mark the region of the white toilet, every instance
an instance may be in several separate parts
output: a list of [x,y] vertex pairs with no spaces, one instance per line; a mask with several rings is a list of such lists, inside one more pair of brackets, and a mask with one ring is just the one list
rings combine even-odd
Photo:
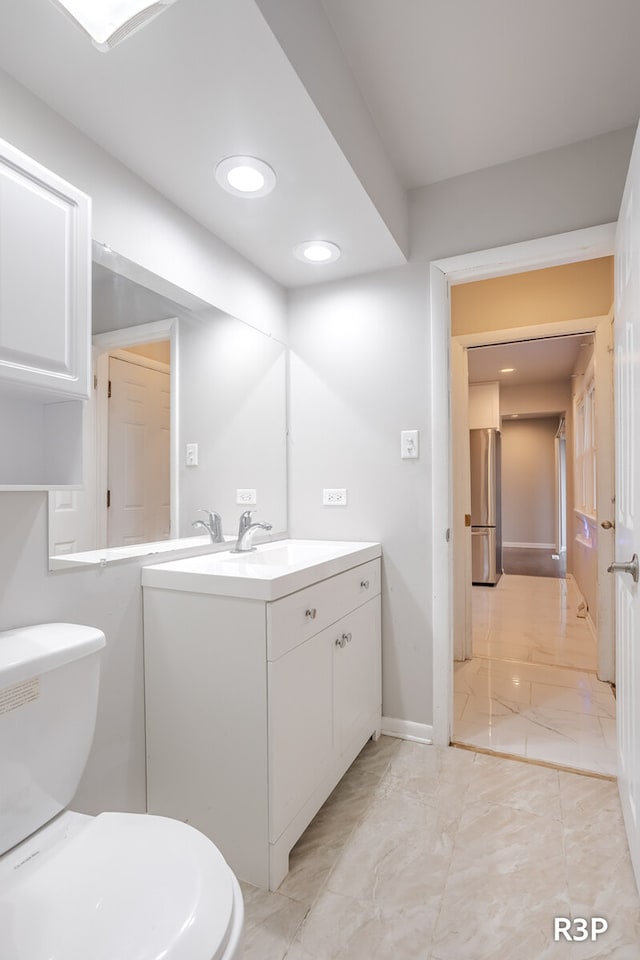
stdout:
[[141,814],[104,813],[94,817],[68,811],[86,763],[94,732],[99,684],[99,653],[106,641],[98,629],[57,622],[0,633],[0,960],[239,960],[244,908],[238,882],[215,845],[198,831],[176,820]]

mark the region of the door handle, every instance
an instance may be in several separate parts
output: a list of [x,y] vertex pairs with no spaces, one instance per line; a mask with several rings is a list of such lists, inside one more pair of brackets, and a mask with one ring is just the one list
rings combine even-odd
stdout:
[[607,568],[607,572],[611,573],[620,572],[628,573],[632,576],[634,583],[638,583],[640,572],[639,563],[637,554],[634,553],[630,562],[614,562]]
[[609,521],[610,520],[606,520],[601,522],[601,527],[606,530],[614,529],[615,527],[615,522]]

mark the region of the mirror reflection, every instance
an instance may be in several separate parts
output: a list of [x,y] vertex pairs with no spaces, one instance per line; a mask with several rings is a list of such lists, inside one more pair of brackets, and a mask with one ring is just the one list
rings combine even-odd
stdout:
[[85,553],[111,547],[141,553],[139,545],[197,537],[208,543],[208,530],[193,523],[210,520],[205,510],[221,515],[223,536],[236,538],[240,513],[247,509],[256,510],[255,519],[271,523],[274,534],[286,532],[286,349],[280,342],[155,277],[141,268],[94,244],[93,283],[93,335],[94,390],[85,413],[85,484],[82,491],[53,491],[49,498],[49,551],[53,567],[77,561],[99,562],[100,557],[83,557]]

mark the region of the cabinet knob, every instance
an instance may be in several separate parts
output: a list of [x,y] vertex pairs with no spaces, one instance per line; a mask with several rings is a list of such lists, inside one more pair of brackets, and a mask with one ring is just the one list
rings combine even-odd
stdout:
[[317,614],[317,609],[315,608],[310,608],[305,611],[305,618],[309,620],[313,620],[316,618]]
[[368,579],[361,581],[360,587],[364,589],[368,590],[370,586],[370,581]]
[[346,644],[345,635],[343,635],[335,640],[335,645],[341,648],[343,648]]
[[343,642],[347,643],[351,642],[352,638],[352,636],[351,632],[347,633],[344,633],[342,636]]

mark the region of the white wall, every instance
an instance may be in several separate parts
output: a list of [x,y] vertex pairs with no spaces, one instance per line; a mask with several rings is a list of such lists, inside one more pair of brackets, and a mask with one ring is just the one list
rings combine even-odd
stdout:
[[412,259],[436,259],[616,221],[636,128],[630,127],[562,148],[541,153],[411,191],[410,224]]
[[[4,493],[0,495],[0,630],[53,620],[87,623],[104,629],[108,643],[103,659],[100,707],[94,747],[73,807],[90,813],[104,809],[145,810],[144,702],[143,697],[140,562],[132,562],[103,569],[49,573],[47,566],[47,496],[43,493]],[[281,288],[179,210],[15,82],[0,71],[0,130],[4,138],[92,195],[94,236],[126,257],[202,299],[282,340],[286,332],[286,300]]]
[[93,238],[106,244],[118,253],[219,309],[281,339],[286,339],[285,295],[281,287],[169,201],[38,99],[4,72],[0,70],[0,133],[4,139],[86,192],[93,198]]
[[[429,260],[612,221],[617,217],[633,136],[628,130],[437,184],[411,192],[412,260],[406,267],[290,293],[291,395],[291,440],[289,454],[290,530],[293,536],[354,537],[384,541],[383,627],[383,713],[388,717],[429,724],[432,720],[431,532],[430,458],[447,456],[446,449],[432,449],[426,429],[429,422]],[[420,461],[399,460],[399,430],[418,427],[422,432]],[[350,499],[347,508],[322,508],[320,498],[322,484],[348,487]],[[447,562],[445,545],[441,562]]]
[[522,416],[553,414],[564,414],[566,425],[567,475],[566,479],[567,551],[567,570],[573,573],[574,557],[574,540],[570,526],[572,522],[574,502],[574,473],[572,452],[573,448],[573,417],[572,384],[571,380],[566,380],[514,386],[502,385],[500,395],[500,412],[503,419],[515,414]]
[[549,546],[556,542],[556,492],[555,437],[559,421],[557,417],[505,420],[502,424],[502,506],[503,542],[505,546],[528,545]]
[[[291,294],[290,367],[289,525],[292,536],[381,541],[384,545],[383,618],[383,701],[387,716],[430,723],[431,708],[428,684],[431,667],[430,630],[430,481],[428,425],[427,337],[426,308],[428,293],[425,267],[419,264]],[[400,460],[400,430],[419,429],[422,455],[418,460]],[[322,487],[347,487],[347,507],[322,507]]]

